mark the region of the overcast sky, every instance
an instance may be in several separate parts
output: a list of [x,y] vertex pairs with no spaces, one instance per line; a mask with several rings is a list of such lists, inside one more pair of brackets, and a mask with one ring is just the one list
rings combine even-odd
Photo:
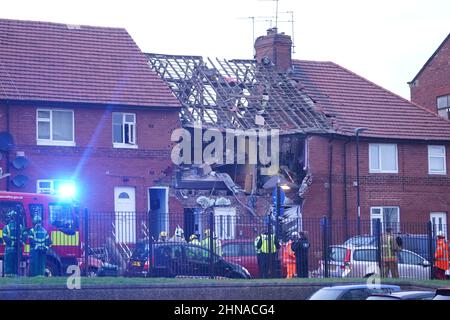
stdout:
[[[294,58],[335,62],[404,97],[409,99],[409,89],[406,82],[411,80],[439,45],[450,32],[450,0],[379,0],[375,1],[361,0],[278,0],[279,16],[278,30],[292,35],[291,15],[285,12],[294,11],[294,33],[295,51]],[[231,59],[253,57],[253,43],[252,20],[247,17],[255,17],[255,37],[265,34],[267,28],[275,26],[276,2],[271,0],[149,0],[145,1],[135,0],[122,1],[114,0],[0,0],[0,18],[45,21],[126,28],[143,52],[179,54],[190,54]]]

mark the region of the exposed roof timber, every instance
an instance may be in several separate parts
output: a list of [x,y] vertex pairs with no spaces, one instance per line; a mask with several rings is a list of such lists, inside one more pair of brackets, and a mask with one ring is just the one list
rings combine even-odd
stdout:
[[[203,126],[224,129],[278,129],[282,132],[298,132],[302,133],[313,132],[333,132],[331,125],[325,115],[315,109],[314,103],[308,95],[298,89],[297,84],[286,73],[279,73],[271,66],[263,66],[258,64],[253,60],[205,60],[198,56],[188,56],[153,54],[147,54],[150,67],[158,73],[167,83],[183,106],[181,116],[183,125],[189,127],[201,122]],[[263,116],[265,125],[254,124],[256,116]]]

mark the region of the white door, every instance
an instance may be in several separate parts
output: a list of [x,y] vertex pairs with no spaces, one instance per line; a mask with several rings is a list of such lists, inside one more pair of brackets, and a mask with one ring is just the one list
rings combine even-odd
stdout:
[[447,240],[447,213],[443,212],[433,212],[431,213],[430,214],[430,219],[432,223],[433,229],[433,231],[435,235],[439,232],[443,232]]
[[115,228],[116,240],[117,242],[132,243],[136,243],[136,221],[135,192],[135,188],[131,187],[117,187],[114,189],[115,205]]

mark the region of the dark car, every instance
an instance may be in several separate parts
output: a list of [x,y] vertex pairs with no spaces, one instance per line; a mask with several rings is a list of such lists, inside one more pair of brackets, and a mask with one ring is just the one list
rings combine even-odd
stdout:
[[351,285],[333,286],[321,288],[312,295],[310,297],[308,300],[365,300],[371,295],[379,293],[388,294],[400,291],[400,287],[395,285],[387,285],[381,284],[376,286],[372,286],[365,284],[360,284],[358,285]]
[[402,291],[398,292],[394,292],[390,294],[375,294],[370,296],[365,300],[432,300],[435,295],[435,292],[429,291]]
[[[149,245],[147,241],[143,241],[138,243],[128,263],[126,273],[127,276],[169,277],[185,276],[200,277],[206,277],[210,276],[210,251],[202,247],[186,243],[172,242],[154,243],[151,256],[149,254]],[[230,262],[213,253],[213,262],[214,274],[216,277],[237,278],[247,279],[251,277],[247,269],[239,265]]]
[[433,296],[433,300],[450,300],[450,287],[446,288],[441,288],[437,289],[434,298]]

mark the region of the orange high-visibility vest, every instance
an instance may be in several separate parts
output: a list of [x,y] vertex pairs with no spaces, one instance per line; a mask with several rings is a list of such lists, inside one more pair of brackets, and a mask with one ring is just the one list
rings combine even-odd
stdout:
[[443,239],[438,239],[437,241],[437,245],[435,255],[435,266],[440,269],[445,270],[449,269],[449,259],[447,242]]
[[282,252],[282,261],[286,264],[291,263],[295,263],[295,255],[291,248],[292,242],[293,241],[288,241],[287,243],[283,245]]

